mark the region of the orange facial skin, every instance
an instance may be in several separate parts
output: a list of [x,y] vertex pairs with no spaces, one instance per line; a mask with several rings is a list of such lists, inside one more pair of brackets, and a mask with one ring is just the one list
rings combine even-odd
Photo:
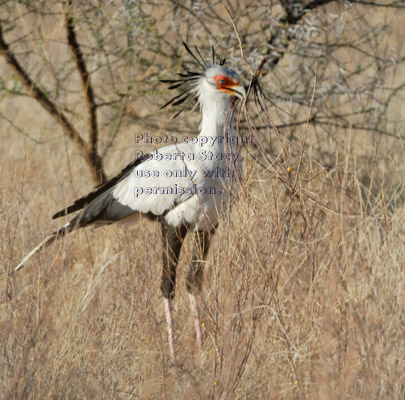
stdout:
[[232,94],[236,93],[232,89],[233,87],[241,85],[239,83],[234,81],[230,78],[224,75],[218,75],[214,78],[217,84],[217,88],[222,91],[224,91]]

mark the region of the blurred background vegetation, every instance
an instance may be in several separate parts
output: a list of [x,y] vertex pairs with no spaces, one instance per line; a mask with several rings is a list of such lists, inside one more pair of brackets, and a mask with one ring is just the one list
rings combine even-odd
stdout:
[[[350,1],[315,0],[223,1],[59,1],[8,1],[0,1],[0,133],[1,307],[0,344],[2,348],[0,390],[6,398],[337,398],[404,398],[403,293],[405,59],[404,39],[405,7],[402,0]],[[157,286],[160,266],[159,234],[149,223],[128,235],[111,228],[93,233],[80,233],[40,256],[30,269],[11,279],[6,275],[24,254],[55,226],[48,217],[121,169],[134,158],[136,133],[183,135],[198,134],[199,111],[187,112],[172,120],[178,108],[159,110],[172,96],[160,79],[174,79],[179,72],[199,68],[183,48],[183,40],[210,60],[212,44],[228,66],[239,71],[247,85],[252,75],[240,51],[238,39],[223,6],[227,6],[236,22],[247,60],[255,71],[261,59],[268,60],[259,79],[270,120],[249,100],[250,123],[242,115],[240,132],[255,134],[256,144],[248,145],[245,165],[248,189],[219,234],[220,247],[213,247],[204,297],[208,340],[206,355],[196,355],[184,300],[179,294],[179,348],[186,350],[180,365],[172,366],[168,360]],[[188,261],[190,249],[186,247],[183,257]]]

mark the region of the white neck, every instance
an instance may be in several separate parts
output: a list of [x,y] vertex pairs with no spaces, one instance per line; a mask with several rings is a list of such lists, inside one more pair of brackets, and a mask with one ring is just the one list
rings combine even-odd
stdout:
[[224,95],[219,93],[210,86],[207,82],[202,82],[199,92],[199,101],[202,113],[202,119],[200,127],[200,136],[224,136],[224,124],[227,118],[229,118],[229,108],[231,100],[231,96]]
[[[231,154],[236,157],[235,149],[227,139],[234,135],[230,104],[231,104],[232,97],[214,91],[208,83],[204,82],[200,87],[199,92],[199,101],[202,113],[202,118],[199,136],[208,138],[201,147],[201,144],[198,150],[203,150],[211,152],[216,156],[221,153],[224,154]],[[240,160],[224,158],[222,161],[208,161],[210,167],[216,165],[224,168],[228,167],[229,170],[236,171],[239,180],[241,175],[241,171]],[[227,134],[227,138],[223,137]]]
[[229,112],[230,97],[224,96],[217,96],[220,98],[214,99],[217,101],[206,101],[201,104],[202,112],[202,118],[200,132],[201,136],[224,136],[224,126],[225,120],[230,117],[226,114]]

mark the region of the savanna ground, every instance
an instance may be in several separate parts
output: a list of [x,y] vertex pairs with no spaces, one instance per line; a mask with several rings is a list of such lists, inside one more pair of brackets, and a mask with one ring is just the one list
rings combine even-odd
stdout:
[[[52,221],[51,215],[91,189],[97,183],[84,158],[57,121],[33,97],[1,56],[0,141],[0,397],[6,399],[210,399],[405,399],[404,286],[404,169],[405,61],[403,33],[405,14],[400,2],[380,2],[388,7],[327,1],[310,2],[309,12],[292,11],[292,2],[270,2],[264,6],[226,1],[242,35],[246,55],[254,70],[262,57],[268,59],[259,81],[268,100],[262,100],[268,113],[249,104],[250,125],[242,112],[240,130],[246,134],[255,133],[256,143],[243,148],[245,183],[237,201],[221,223],[209,254],[200,300],[205,338],[204,351],[197,349],[185,285],[185,270],[191,258],[191,239],[187,239],[182,251],[174,309],[177,359],[173,365],[168,354],[166,325],[160,291],[161,258],[160,225],[147,221],[132,227],[110,227],[77,231],[40,252],[18,274],[8,275],[24,255],[62,222]],[[182,62],[195,69],[181,44],[180,37],[203,48],[203,54],[209,54],[207,43],[213,43],[228,60],[226,65],[240,69],[248,82],[249,71],[239,52],[238,40],[220,2],[212,6],[184,3],[100,2],[72,7],[78,36],[96,95],[99,131],[96,142],[107,176],[113,176],[134,158],[136,133],[145,131],[156,137],[165,132],[178,136],[197,132],[198,113],[185,112],[172,122],[173,110],[162,112],[158,110],[171,96],[158,80],[172,78],[183,69]],[[0,18],[5,40],[27,72],[89,142],[86,102],[77,67],[72,61],[64,26],[65,1],[29,2],[2,1]]]

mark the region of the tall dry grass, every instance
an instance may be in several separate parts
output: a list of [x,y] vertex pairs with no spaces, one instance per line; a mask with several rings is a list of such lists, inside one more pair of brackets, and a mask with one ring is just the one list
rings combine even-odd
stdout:
[[[388,209],[391,193],[378,192],[380,202],[368,203],[356,172],[348,161],[342,171],[331,171],[326,179],[314,180],[309,190],[319,194],[323,203],[338,212],[327,211],[304,197],[290,199],[283,188],[255,166],[250,172],[248,188],[221,224],[209,256],[201,299],[206,343],[202,354],[197,349],[186,295],[184,271],[191,257],[191,241],[186,242],[179,267],[180,273],[175,308],[178,361],[174,366],[169,359],[165,323],[159,288],[161,261],[160,230],[158,224],[148,223],[129,229],[114,227],[76,232],[40,253],[19,274],[8,277],[7,273],[31,247],[53,228],[48,216],[57,208],[53,160],[44,160],[26,150],[24,166],[2,157],[1,226],[1,390],[4,398],[202,398],[353,398],[400,399],[403,394],[404,363],[403,314],[404,207]],[[35,180],[40,170],[43,176],[39,183]],[[79,193],[87,189],[81,181]]]
[[[292,150],[284,154],[284,163],[275,165],[280,176],[296,183],[305,192],[294,197],[276,177],[274,168],[265,169],[250,158],[244,162],[246,185],[238,201],[224,218],[215,236],[206,267],[203,292],[199,299],[203,315],[205,347],[201,353],[197,348],[185,285],[185,272],[191,259],[191,239],[187,239],[182,251],[174,309],[178,361],[173,365],[168,354],[166,323],[160,293],[161,256],[160,225],[146,222],[132,228],[108,227],[75,232],[36,255],[18,275],[7,275],[27,252],[57,226],[50,216],[73,199],[87,192],[91,186],[86,166],[55,125],[34,102],[23,98],[7,98],[1,102],[2,111],[16,115],[24,133],[40,139],[55,135],[55,139],[42,144],[27,139],[2,122],[0,131],[0,397],[6,399],[235,399],[404,399],[404,387],[404,226],[403,145],[398,138],[381,137],[378,141],[370,134],[335,130],[340,140],[323,143],[322,150],[336,157],[328,171],[323,171],[307,158]],[[134,157],[131,143],[138,128],[130,126],[119,138],[107,161],[107,168],[112,175]],[[306,137],[308,152],[319,138],[304,125],[296,128],[297,137]],[[272,135],[274,148],[284,148],[270,129],[259,135]],[[6,66],[1,64],[3,78],[12,79]],[[401,110],[401,104],[396,103],[394,109]],[[315,158],[323,154],[312,151]]]

